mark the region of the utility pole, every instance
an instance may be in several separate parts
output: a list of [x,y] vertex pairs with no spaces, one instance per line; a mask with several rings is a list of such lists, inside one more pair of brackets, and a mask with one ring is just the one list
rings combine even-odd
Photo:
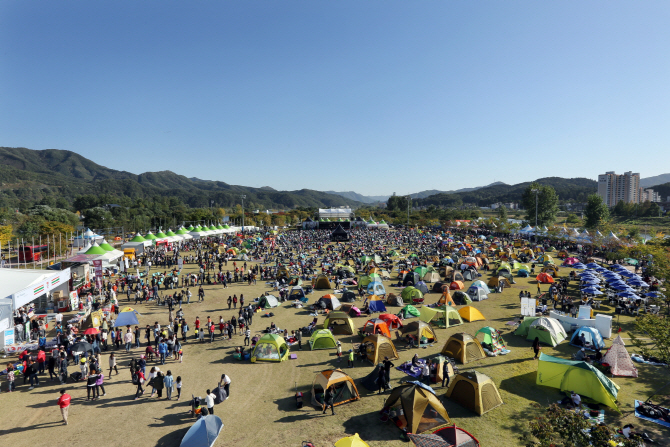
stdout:
[[536,194],[536,206],[535,225],[536,229],[537,229],[538,221],[538,202],[539,188],[535,188],[531,190]]
[[244,200],[246,197],[246,195],[241,195],[242,203],[242,232],[244,235],[244,220],[245,216],[244,209]]

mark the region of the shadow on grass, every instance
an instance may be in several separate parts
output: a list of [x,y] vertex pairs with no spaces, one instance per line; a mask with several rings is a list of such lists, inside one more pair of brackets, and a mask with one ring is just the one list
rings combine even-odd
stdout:
[[35,424],[31,425],[27,427],[17,427],[5,430],[0,430],[0,437],[6,435],[36,430],[58,426],[63,425],[63,421],[59,421],[55,422],[50,422]]
[[391,421],[385,423],[380,421],[380,416],[378,411],[374,411],[369,413],[359,415],[354,418],[350,418],[342,424],[346,435],[350,436],[358,433],[363,440],[370,441],[393,441],[399,439],[401,432]]

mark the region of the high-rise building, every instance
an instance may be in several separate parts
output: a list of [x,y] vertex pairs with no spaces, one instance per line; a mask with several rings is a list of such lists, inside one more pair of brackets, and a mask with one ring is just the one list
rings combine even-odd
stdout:
[[604,201],[608,206],[613,207],[620,201],[627,203],[640,203],[640,189],[639,185],[640,177],[639,173],[627,172],[621,175],[617,175],[614,171],[610,171],[598,176],[598,195],[602,197]]
[[659,193],[654,191],[653,189],[646,189],[640,188],[639,195],[639,202],[642,203],[646,201],[653,202],[662,202],[661,197]]

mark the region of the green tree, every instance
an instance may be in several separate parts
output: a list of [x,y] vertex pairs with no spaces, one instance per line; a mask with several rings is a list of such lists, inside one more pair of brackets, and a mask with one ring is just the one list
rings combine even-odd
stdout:
[[635,330],[643,335],[643,337],[651,339],[651,344],[646,340],[642,340],[636,337],[635,333],[629,333],[633,345],[643,356],[649,356],[658,358],[660,362],[665,363],[665,368],[670,368],[670,337],[670,320],[662,316],[651,314],[646,314],[635,319]]
[[507,209],[505,205],[500,205],[497,212],[498,218],[502,221],[507,221],[508,217],[508,213]]
[[[551,404],[544,415],[536,418],[529,422],[530,433],[519,437],[525,447],[568,447],[605,446],[610,445],[609,441],[614,439],[617,434],[615,428],[605,425],[594,426],[579,413],[560,407],[556,404]],[[617,437],[616,444],[626,447],[638,447],[638,441]]]
[[522,202],[527,214],[526,218],[531,225],[551,225],[555,220],[559,210],[558,205],[558,197],[553,187],[546,185],[541,185],[537,182],[533,182],[525,189],[522,195]]
[[608,220],[609,216],[609,210],[602,197],[597,194],[588,195],[587,204],[584,212],[585,220],[585,225],[587,228],[594,229],[600,226]]
[[582,221],[581,220],[576,214],[572,213],[569,213],[566,219],[566,223],[569,224],[578,224]]

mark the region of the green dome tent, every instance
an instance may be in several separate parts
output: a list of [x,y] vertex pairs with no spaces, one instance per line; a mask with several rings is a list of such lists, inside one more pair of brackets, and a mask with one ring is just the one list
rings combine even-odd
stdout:
[[419,299],[423,298],[423,293],[418,289],[412,286],[408,286],[403,289],[401,293],[401,296],[404,302],[411,302],[415,299]]
[[336,348],[336,341],[332,334],[330,330],[327,329],[315,330],[310,338],[309,343],[311,350],[330,349]]
[[284,338],[276,334],[264,334],[258,341],[253,351],[250,359],[252,363],[259,361],[269,361],[278,362],[285,361],[289,355],[289,348]]

